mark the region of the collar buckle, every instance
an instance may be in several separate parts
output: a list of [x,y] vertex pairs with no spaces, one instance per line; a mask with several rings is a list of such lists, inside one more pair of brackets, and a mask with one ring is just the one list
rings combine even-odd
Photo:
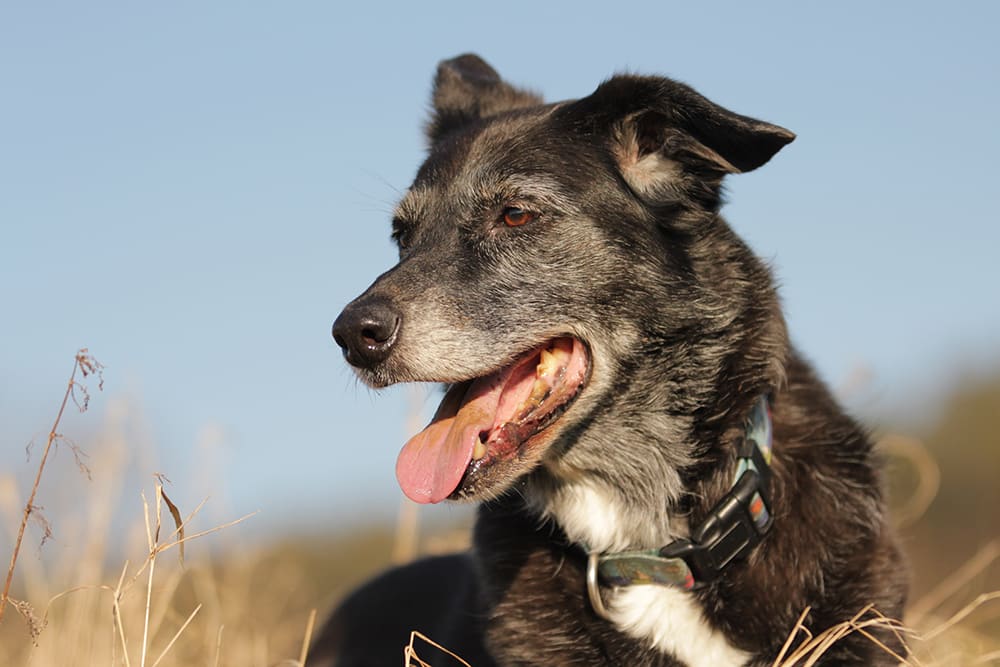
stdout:
[[697,586],[713,582],[733,560],[744,556],[761,541],[769,530],[773,520],[764,497],[764,486],[759,472],[751,468],[744,471],[734,487],[715,506],[689,539],[679,539],[660,549],[660,556],[667,558],[681,558],[688,563]]

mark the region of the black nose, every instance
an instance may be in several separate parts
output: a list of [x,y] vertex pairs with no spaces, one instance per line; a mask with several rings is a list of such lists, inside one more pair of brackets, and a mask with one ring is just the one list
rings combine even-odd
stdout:
[[338,317],[333,325],[332,332],[335,342],[341,347],[346,360],[353,366],[363,368],[370,368],[386,359],[396,341],[401,319],[399,312],[386,299],[362,299],[349,304]]

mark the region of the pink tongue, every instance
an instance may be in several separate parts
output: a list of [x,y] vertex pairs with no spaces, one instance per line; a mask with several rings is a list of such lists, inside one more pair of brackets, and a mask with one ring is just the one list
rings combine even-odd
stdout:
[[472,452],[481,432],[491,430],[504,386],[503,377],[495,374],[474,381],[465,394],[449,392],[430,425],[406,443],[398,456],[396,467],[397,480],[406,496],[417,503],[437,503],[446,498],[457,488],[472,457]]

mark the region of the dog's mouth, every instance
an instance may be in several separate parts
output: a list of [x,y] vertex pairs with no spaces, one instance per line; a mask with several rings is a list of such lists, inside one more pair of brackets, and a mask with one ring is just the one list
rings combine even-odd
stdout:
[[397,479],[405,495],[419,503],[436,503],[448,498],[472,497],[489,491],[499,482],[510,481],[538,461],[550,439],[541,435],[555,423],[578,395],[586,382],[590,366],[587,347],[576,338],[562,337],[550,341],[520,357],[510,365],[484,376],[451,385],[430,424],[405,444],[398,457],[396,468]]

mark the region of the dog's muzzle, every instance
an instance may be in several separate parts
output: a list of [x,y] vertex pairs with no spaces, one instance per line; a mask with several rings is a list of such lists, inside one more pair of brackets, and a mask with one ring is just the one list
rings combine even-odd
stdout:
[[333,324],[332,333],[334,340],[342,349],[346,362],[357,368],[369,369],[382,362],[389,356],[398,337],[401,321],[401,313],[384,297],[362,297],[347,305]]

